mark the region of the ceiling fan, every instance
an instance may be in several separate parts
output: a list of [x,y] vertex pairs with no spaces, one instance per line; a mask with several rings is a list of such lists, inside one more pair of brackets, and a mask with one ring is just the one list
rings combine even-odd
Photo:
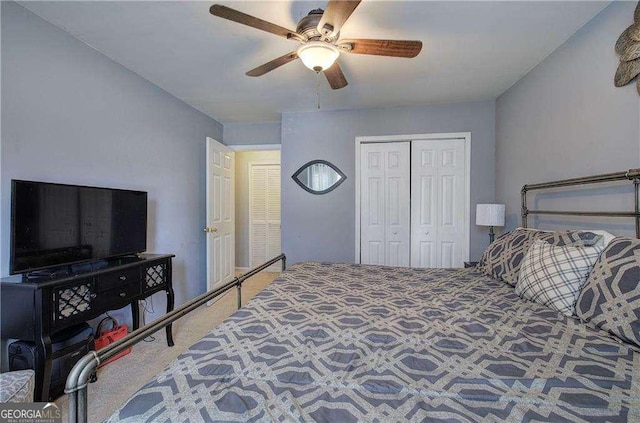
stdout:
[[344,74],[336,61],[341,53],[374,55],[383,56],[412,58],[418,55],[422,47],[422,41],[367,39],[339,39],[340,30],[362,0],[329,0],[326,10],[318,9],[313,10],[299,21],[296,30],[292,31],[280,26],[246,14],[222,5],[215,4],[209,9],[212,15],[226,19],[296,41],[302,45],[297,49],[249,71],[245,74],[254,77],[263,75],[283,65],[300,58],[306,67],[318,73],[324,73],[332,89],[339,89],[344,87],[348,84]]

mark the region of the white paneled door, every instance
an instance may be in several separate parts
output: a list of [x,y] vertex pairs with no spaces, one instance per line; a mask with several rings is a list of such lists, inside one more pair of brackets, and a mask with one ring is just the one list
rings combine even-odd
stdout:
[[398,142],[394,143],[381,143],[361,144],[361,263],[395,266],[410,266],[410,142]]
[[468,253],[468,238],[467,143],[465,138],[449,139],[423,139],[394,142],[372,142],[360,144],[360,249],[360,263],[394,266],[429,267],[462,267]]
[[[280,164],[249,164],[249,187],[250,239],[250,267],[253,268],[280,254],[281,250],[281,188],[280,184],[281,176]],[[280,272],[280,264],[276,264],[266,270]]]
[[235,223],[234,151],[211,138],[207,138],[206,153],[207,170],[206,181],[206,225],[204,229],[206,233],[207,263],[207,291],[234,278],[235,262]]
[[411,165],[411,267],[462,267],[465,253],[465,168],[465,141],[460,139],[452,140],[421,140],[412,142]]

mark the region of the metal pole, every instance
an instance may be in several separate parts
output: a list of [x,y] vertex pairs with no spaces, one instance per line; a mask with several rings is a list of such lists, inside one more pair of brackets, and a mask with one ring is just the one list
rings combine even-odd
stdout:
[[86,423],[88,419],[88,409],[87,411],[88,403],[88,398],[87,387],[86,385],[79,389],[78,394],[78,423]]
[[68,423],[77,423],[77,397],[78,393],[79,392],[76,391],[68,393]]
[[287,257],[283,254],[280,255],[272,259],[253,269],[239,277],[238,278],[240,282],[242,282],[274,264],[281,260],[285,261]]
[[79,423],[84,423],[88,422],[88,382],[93,372],[97,369],[98,363],[97,361],[92,361],[88,366],[84,367],[80,374],[79,379],[80,384],[79,388],[78,397],[78,407]]
[[527,185],[524,185],[521,190],[521,213],[522,227],[527,229],[528,219],[527,200],[526,195],[527,197]]
[[[533,184],[524,185],[521,190],[522,226],[527,227],[527,219],[529,214],[537,214],[575,216],[612,217],[631,217],[635,218],[636,237],[640,238],[640,168],[635,169],[630,169],[625,172],[621,172],[555,181]],[[624,212],[568,211],[532,210],[527,209],[527,202],[526,195],[528,191],[561,187],[592,184],[597,183],[618,181],[629,180],[633,181],[635,190],[635,206],[633,212]]]
[[635,208],[636,216],[635,220],[636,238],[640,238],[640,191],[639,193],[640,185],[640,178],[636,178],[633,180],[635,192]]
[[281,260],[285,261],[285,255],[281,254],[256,268],[218,288],[203,294],[195,298],[150,324],[138,329],[116,342],[105,347],[98,351],[92,351],[80,359],[71,370],[66,382],[65,391],[69,396],[69,409],[68,422],[73,423],[85,423],[87,419],[87,386],[90,376],[100,363],[106,361],[126,349],[132,346],[214,298],[227,292],[235,286],[239,287],[244,280]]
[[236,286],[237,288],[237,308],[240,309],[242,305],[242,296],[241,292],[242,284],[241,282],[238,282]]
[[587,211],[563,211],[541,210],[528,210],[528,214],[536,214],[559,215],[586,216],[614,217],[636,217],[640,215],[640,214],[634,211],[625,212]]
[[552,188],[568,186],[581,185],[596,183],[624,180],[632,180],[640,176],[640,169],[629,169],[628,171],[584,177],[574,178],[562,180],[539,183],[525,185],[528,190],[532,190]]
[[98,354],[94,351],[92,351],[81,358],[71,370],[66,382],[65,391],[69,397],[69,410],[68,421],[71,423],[81,423],[86,422],[87,418],[87,398],[86,387],[91,373],[96,369],[99,364]]

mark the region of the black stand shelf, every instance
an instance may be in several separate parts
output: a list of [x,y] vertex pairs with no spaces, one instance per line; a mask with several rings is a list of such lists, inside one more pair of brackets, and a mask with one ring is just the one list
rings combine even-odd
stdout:
[[[32,342],[36,344],[35,376],[35,401],[48,401],[52,360],[51,335],[67,327],[93,319],[108,311],[131,305],[133,330],[138,329],[140,321],[138,301],[148,297],[157,292],[165,291],[167,296],[167,313],[174,309],[174,294],[172,286],[172,254],[140,254],[136,260],[125,258],[109,261],[104,268],[75,275],[37,282],[22,282],[21,276],[9,277],[0,279],[1,316],[0,323],[0,334],[3,340],[13,338]],[[174,346],[170,324],[166,328],[167,346]]]

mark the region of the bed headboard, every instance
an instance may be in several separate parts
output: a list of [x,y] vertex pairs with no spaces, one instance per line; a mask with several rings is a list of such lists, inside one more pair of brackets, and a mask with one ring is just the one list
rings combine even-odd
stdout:
[[[635,226],[636,238],[640,238],[640,168],[636,168],[621,172],[553,181],[523,185],[521,192],[521,208],[522,226],[526,228],[528,223],[528,218],[529,214],[548,215],[585,216],[620,218],[635,218]],[[626,180],[631,181],[634,185],[635,198],[633,211],[574,211],[552,210],[536,210],[527,208],[527,194],[529,191],[550,189],[554,188],[605,183],[616,181],[624,181]]]

